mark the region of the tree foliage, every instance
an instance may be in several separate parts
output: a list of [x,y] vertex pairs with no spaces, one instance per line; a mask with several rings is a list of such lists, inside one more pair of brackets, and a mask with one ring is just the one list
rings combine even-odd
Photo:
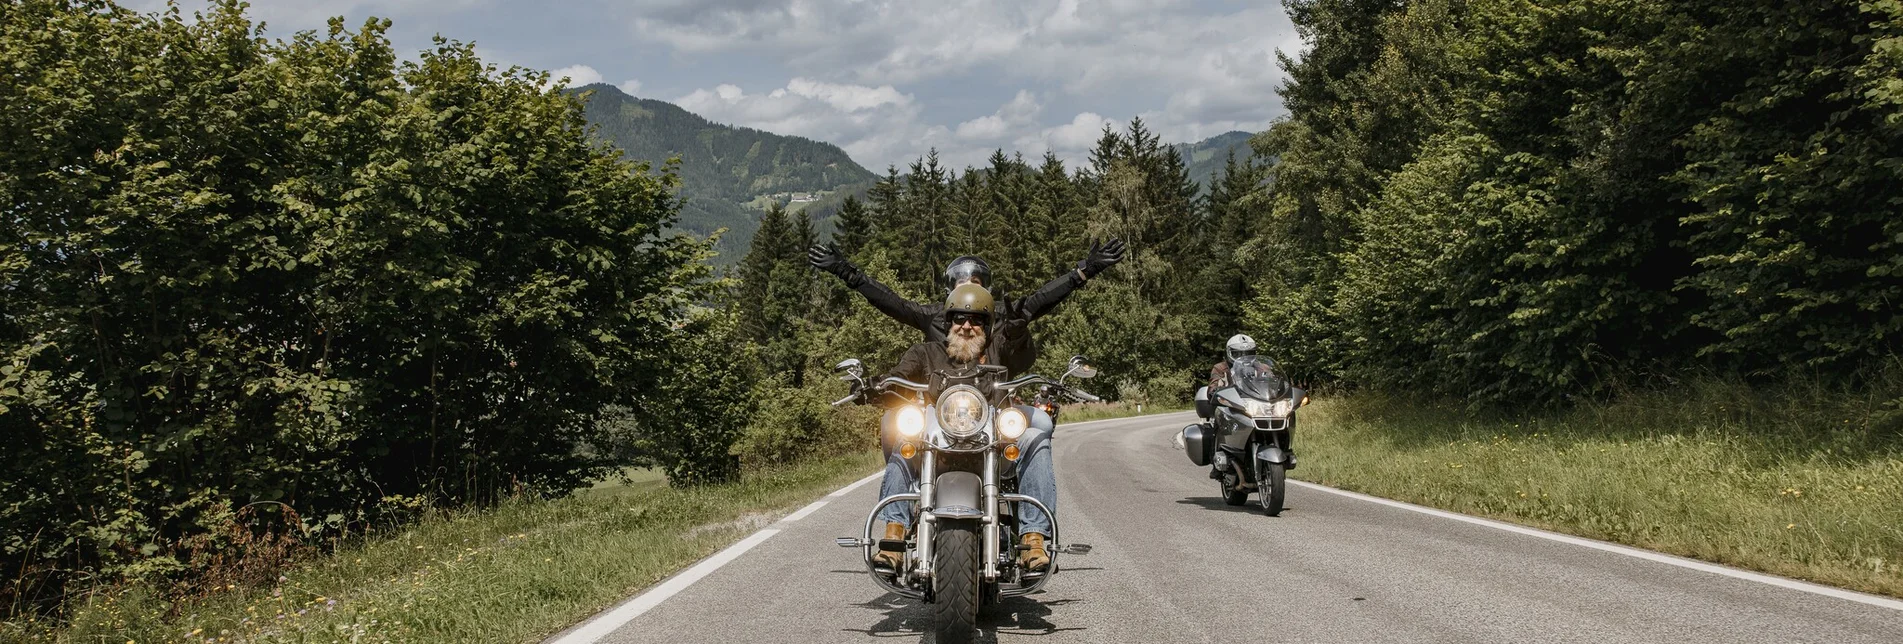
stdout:
[[1346,383],[1423,390],[1477,400],[1545,400],[1596,390],[1637,374],[1700,367],[1763,372],[1801,367],[1848,375],[1899,348],[1898,199],[1903,196],[1895,99],[1896,4],[1590,0],[1432,0],[1409,3],[1293,0],[1289,10],[1309,46],[1300,61],[1284,60],[1293,80],[1282,90],[1292,114],[1255,140],[1260,152],[1276,159],[1272,186],[1261,197],[1270,220],[1249,247],[1278,255],[1256,278],[1260,295],[1244,315],[1264,335],[1297,347],[1297,369]]
[[466,44],[440,40],[414,62],[398,62],[379,21],[267,43],[235,2],[221,2],[197,18],[139,15],[98,0],[13,0],[0,6],[0,111],[0,333],[0,530],[5,567],[25,581],[6,594],[53,597],[71,571],[163,576],[194,564],[183,543],[230,520],[236,506],[272,501],[294,509],[311,530],[370,516],[384,499],[421,498],[447,504],[481,502],[518,490],[560,494],[617,466],[595,421],[605,405],[651,397],[668,383],[686,307],[705,295],[707,242],[674,233],[673,176],[655,176],[590,143],[577,100],[543,86],[547,74],[486,66]]

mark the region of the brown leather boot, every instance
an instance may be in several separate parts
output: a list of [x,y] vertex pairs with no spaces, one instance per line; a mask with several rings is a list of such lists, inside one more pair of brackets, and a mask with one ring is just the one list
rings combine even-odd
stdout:
[[1021,536],[1020,545],[1024,547],[1019,552],[1018,561],[1020,566],[1028,572],[1042,572],[1051,562],[1045,547],[1045,536],[1038,533],[1028,533]]
[[[903,551],[895,551],[879,550],[874,553],[874,566],[898,570],[903,556]],[[903,542],[906,536],[907,528],[906,524],[895,522],[886,522],[883,541],[896,541]]]

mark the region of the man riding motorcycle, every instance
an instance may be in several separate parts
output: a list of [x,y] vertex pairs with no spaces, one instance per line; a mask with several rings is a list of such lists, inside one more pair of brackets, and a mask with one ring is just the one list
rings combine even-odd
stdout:
[[[1226,341],[1224,359],[1212,367],[1208,388],[1212,395],[1217,390],[1231,385],[1231,372],[1238,360],[1245,358],[1254,358],[1272,369],[1274,363],[1266,358],[1257,358],[1256,353],[1257,346],[1253,338],[1245,334],[1236,334]],[[1289,467],[1294,468],[1295,455],[1291,444],[1287,450]],[[1220,478],[1220,473],[1212,470],[1210,478]]]
[[[972,282],[954,288],[941,310],[951,324],[949,338],[912,345],[887,376],[924,383],[939,372],[968,370],[979,364],[998,364],[998,346],[986,332],[993,318],[993,299],[986,289]],[[1056,502],[1056,486],[1049,442],[1052,426],[1049,416],[1038,412],[1019,440],[1023,454],[1016,463],[1019,493],[1033,497],[1054,511]],[[1022,509],[1019,564],[1029,571],[1043,571],[1051,560],[1045,547],[1051,527],[1051,517],[1027,503]],[[912,491],[917,465],[901,456],[896,426],[889,414],[882,424],[881,439],[887,462],[880,497]],[[901,541],[906,538],[912,507],[908,501],[885,506],[878,515],[885,523],[884,540]],[[900,552],[882,551],[875,554],[875,565],[898,570]]]
[[1208,386],[1211,391],[1228,386],[1230,371],[1236,359],[1245,356],[1254,356],[1256,347],[1255,342],[1250,336],[1242,334],[1233,335],[1226,343],[1224,359],[1215,364],[1212,368]]
[[[1119,240],[1113,238],[1104,244],[1093,243],[1087,256],[1078,262],[1074,270],[1052,280],[1024,298],[999,303],[991,340],[999,347],[1000,364],[1007,366],[1009,375],[1015,376],[1029,370],[1037,358],[1037,349],[1028,330],[1028,323],[1047,314],[1073,291],[1122,259],[1125,245]],[[927,342],[947,340],[951,330],[947,309],[943,305],[917,303],[905,299],[886,286],[868,277],[830,245],[816,244],[809,248],[809,261],[814,267],[837,276],[879,310],[897,321],[921,330]],[[977,256],[962,256],[950,262],[940,279],[948,290],[970,282],[988,288],[993,285],[988,265]]]

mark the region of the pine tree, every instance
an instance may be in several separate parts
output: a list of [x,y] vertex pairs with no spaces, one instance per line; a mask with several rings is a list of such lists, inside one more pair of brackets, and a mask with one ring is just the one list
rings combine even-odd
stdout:
[[765,344],[773,329],[771,320],[767,319],[767,308],[762,305],[769,300],[769,285],[774,267],[781,262],[783,249],[791,233],[790,226],[783,209],[776,204],[770,207],[762,218],[751,242],[749,250],[740,262],[737,272],[739,282],[736,293],[738,305],[742,312],[739,323],[741,337],[757,344]]
[[858,258],[878,234],[876,221],[871,211],[855,196],[848,196],[844,201],[834,219],[834,230],[831,241],[846,258]]

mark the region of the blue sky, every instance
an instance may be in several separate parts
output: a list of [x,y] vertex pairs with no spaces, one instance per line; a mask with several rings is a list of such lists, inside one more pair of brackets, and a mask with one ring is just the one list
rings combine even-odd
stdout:
[[[401,52],[426,48],[434,34],[474,43],[486,62],[560,71],[576,83],[609,82],[642,97],[671,101],[712,120],[832,142],[874,171],[905,163],[933,147],[953,166],[978,165],[997,147],[1035,157],[1049,149],[1072,161],[1080,160],[1106,122],[1118,127],[1139,115],[1168,142],[1194,141],[1231,130],[1259,131],[1284,111],[1274,89],[1284,78],[1273,53],[1299,54],[1300,43],[1279,2],[1222,0],[550,0],[341,0],[330,2],[251,0],[250,16],[267,24],[267,37],[286,37],[299,30],[323,28],[328,17],[341,14],[353,29],[370,15],[392,19],[391,38]],[[161,10],[164,0],[120,0],[143,12]],[[195,0],[182,0],[187,14],[207,6]]]

